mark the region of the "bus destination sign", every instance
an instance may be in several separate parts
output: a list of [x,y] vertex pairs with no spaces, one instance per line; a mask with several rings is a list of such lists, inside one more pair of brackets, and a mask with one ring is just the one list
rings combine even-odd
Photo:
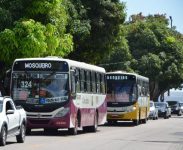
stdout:
[[17,61],[15,62],[13,67],[13,71],[55,71],[68,72],[69,69],[68,64],[67,62],[63,61],[40,61],[42,60],[38,61],[33,60],[29,61]]

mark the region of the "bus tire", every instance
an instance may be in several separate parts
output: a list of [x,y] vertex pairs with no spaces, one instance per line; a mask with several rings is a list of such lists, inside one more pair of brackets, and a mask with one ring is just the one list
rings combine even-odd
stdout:
[[147,118],[143,119],[142,118],[142,123],[146,124],[147,122]]
[[84,132],[96,132],[98,127],[98,114],[97,111],[94,117],[94,125],[93,126],[89,126],[83,127]]
[[26,131],[26,135],[30,135],[31,133],[31,128],[27,128]]
[[133,124],[136,126],[140,125],[139,124],[139,120],[133,120]]
[[96,132],[98,128],[98,113],[96,111],[94,118],[94,124],[95,125],[91,126],[91,132]]

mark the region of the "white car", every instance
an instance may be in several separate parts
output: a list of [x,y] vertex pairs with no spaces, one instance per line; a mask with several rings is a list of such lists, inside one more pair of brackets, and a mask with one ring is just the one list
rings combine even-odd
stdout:
[[26,113],[23,108],[19,107],[16,107],[13,101],[10,97],[0,97],[0,146],[5,146],[6,144],[7,137],[12,136],[16,136],[17,142],[19,143],[23,143],[25,139],[26,125]]
[[158,110],[155,106],[154,102],[152,101],[150,101],[150,107],[149,118],[152,118],[153,120],[158,119]]

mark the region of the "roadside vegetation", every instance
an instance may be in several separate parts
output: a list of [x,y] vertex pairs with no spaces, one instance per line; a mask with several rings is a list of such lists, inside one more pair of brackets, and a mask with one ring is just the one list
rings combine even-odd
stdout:
[[10,68],[14,59],[26,57],[42,57],[50,55],[54,55],[98,65],[104,67],[107,71],[118,70],[133,72],[149,77],[150,81],[150,93],[151,99],[155,100],[166,91],[172,88],[178,88],[183,81],[183,35],[176,30],[176,27],[170,27],[170,19],[164,14],[153,14],[145,17],[141,13],[132,15],[126,22],[126,5],[118,0],[43,0],[4,0],[0,2],[0,55],[1,67],[5,71],[1,72],[1,78],[6,70]]

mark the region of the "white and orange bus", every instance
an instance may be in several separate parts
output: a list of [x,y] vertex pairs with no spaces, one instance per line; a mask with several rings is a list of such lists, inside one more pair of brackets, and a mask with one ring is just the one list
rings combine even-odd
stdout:
[[38,128],[44,128],[45,131],[51,131],[56,130],[60,128],[68,128],[68,131],[73,135],[77,134],[78,128],[85,129],[83,130],[94,132],[97,130],[98,125],[104,124],[106,122],[107,110],[106,103],[105,80],[105,69],[100,67],[88,64],[85,63],[57,57],[47,57],[43,58],[36,58],[16,59],[13,64],[12,68],[11,87],[11,94],[16,104],[21,105],[25,110],[27,114],[27,133],[31,133],[31,129]]
[[149,94],[149,79],[143,76],[134,73],[130,73],[119,71],[114,71],[116,72],[112,72],[106,73],[107,87],[107,119],[108,123],[115,123],[118,121],[133,121],[135,125],[137,125],[141,122],[145,124],[147,120],[149,115],[149,99],[150,101]]

